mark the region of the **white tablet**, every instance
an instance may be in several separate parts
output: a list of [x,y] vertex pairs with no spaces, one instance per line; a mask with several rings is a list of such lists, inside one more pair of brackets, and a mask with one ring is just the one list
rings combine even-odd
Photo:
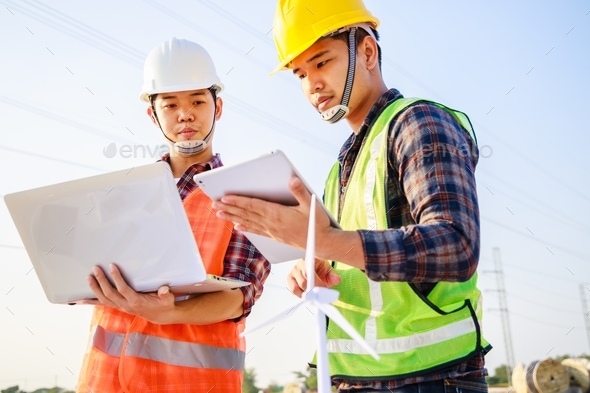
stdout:
[[[251,160],[234,165],[226,166],[201,173],[194,176],[195,181],[212,200],[219,200],[226,195],[237,195],[251,197],[290,206],[298,205],[297,201],[289,189],[288,185],[291,178],[296,175],[303,183],[310,194],[314,192],[282,151],[277,150]],[[244,234],[269,262],[276,263],[289,261],[304,257],[305,252],[292,246],[281,243],[264,236],[245,232]],[[319,203],[330,218],[332,226],[340,228],[337,222],[322,203],[321,199],[316,196]]]

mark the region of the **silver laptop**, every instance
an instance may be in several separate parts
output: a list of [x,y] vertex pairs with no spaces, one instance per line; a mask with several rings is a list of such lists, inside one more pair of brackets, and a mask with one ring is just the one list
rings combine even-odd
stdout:
[[203,264],[169,166],[165,161],[6,195],[5,202],[49,301],[53,303],[71,303],[79,300],[96,298],[87,283],[86,277],[91,274],[93,266],[100,266],[110,280],[108,267],[111,262],[117,264],[128,284],[138,292],[153,292],[163,285],[169,285],[174,294],[209,292],[248,285],[250,283],[207,274]]
[[[277,150],[238,164],[218,168],[195,175],[194,179],[197,184],[212,200],[218,200],[227,195],[239,195],[257,198],[284,205],[293,206],[299,204],[287,186],[293,176],[297,176],[304,184],[310,194],[315,193],[294,166],[282,151]],[[244,234],[268,261],[272,263],[280,263],[305,257],[305,251],[258,234],[244,232]],[[340,228],[339,224],[317,197],[320,206],[329,217],[333,227]]]

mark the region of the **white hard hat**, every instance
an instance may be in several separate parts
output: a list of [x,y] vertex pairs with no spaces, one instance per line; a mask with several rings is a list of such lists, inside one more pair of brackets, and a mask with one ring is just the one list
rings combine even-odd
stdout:
[[144,66],[144,81],[140,97],[141,101],[150,102],[150,96],[154,94],[169,92],[195,90],[209,88],[214,88],[216,93],[220,93],[224,87],[216,73],[215,67],[211,57],[201,45],[187,40],[172,38],[153,49],[147,56]]

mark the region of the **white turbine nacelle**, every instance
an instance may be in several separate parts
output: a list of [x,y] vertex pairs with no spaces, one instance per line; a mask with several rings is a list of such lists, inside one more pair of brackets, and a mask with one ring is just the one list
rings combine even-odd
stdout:
[[318,287],[314,287],[309,291],[306,292],[304,296],[305,301],[329,304],[335,302],[339,297],[339,292],[335,290],[331,289]]

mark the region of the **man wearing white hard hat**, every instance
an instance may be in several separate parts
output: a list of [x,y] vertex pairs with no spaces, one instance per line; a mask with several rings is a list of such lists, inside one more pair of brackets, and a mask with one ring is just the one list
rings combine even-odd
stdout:
[[[482,307],[476,272],[480,249],[480,223],[474,171],[478,160],[477,141],[467,115],[430,100],[405,98],[397,89],[387,89],[381,73],[381,49],[377,42],[379,21],[360,0],[324,0],[316,3],[299,0],[279,0],[276,8],[273,32],[280,62],[275,71],[288,70],[300,80],[303,93],[323,120],[332,123],[345,119],[352,131],[327,179],[324,200],[329,210],[337,218],[342,229],[332,228],[326,215],[320,212],[316,220],[316,284],[337,289],[341,295],[335,305],[380,356],[377,362],[336,324],[329,323],[327,331],[328,361],[333,384],[342,392],[446,393],[450,392],[477,393],[487,391],[484,355],[492,348],[482,334]],[[234,221],[237,229],[273,237],[300,248],[304,248],[310,199],[300,181],[293,179],[291,189],[300,204],[291,207],[235,196],[227,196],[214,204],[219,216]],[[308,288],[304,262],[299,261],[288,276],[288,286],[298,297]]]
[[195,174],[222,166],[220,156],[213,153],[212,145],[216,121],[221,118],[223,102],[219,95],[224,87],[218,77],[211,57],[203,47],[193,42],[173,38],[154,48],[147,57],[144,67],[144,84],[139,98],[148,104],[147,113],[169,142],[171,151],[160,159],[169,163],[200,251],[208,273],[250,282],[248,286],[237,289],[202,294],[186,299],[176,299],[167,287],[161,287],[156,294],[139,294],[126,285],[116,266],[111,265],[111,273],[116,287],[111,286],[100,269],[96,269],[89,283],[97,298],[92,324],[91,346],[85,358],[77,388],[77,392],[206,392],[211,391],[240,392],[243,378],[246,341],[238,335],[244,330],[245,319],[262,293],[263,285],[270,271],[270,265],[240,232],[228,230],[234,226],[231,222],[217,218],[211,211],[211,201],[197,186],[193,180]]

